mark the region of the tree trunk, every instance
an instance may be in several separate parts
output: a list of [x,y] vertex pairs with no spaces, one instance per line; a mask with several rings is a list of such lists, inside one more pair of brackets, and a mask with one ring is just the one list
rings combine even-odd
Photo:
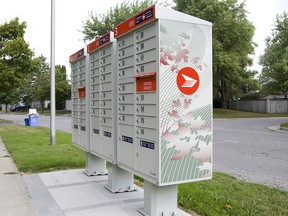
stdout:
[[8,111],[8,104],[6,102],[5,107],[5,113],[9,112]]

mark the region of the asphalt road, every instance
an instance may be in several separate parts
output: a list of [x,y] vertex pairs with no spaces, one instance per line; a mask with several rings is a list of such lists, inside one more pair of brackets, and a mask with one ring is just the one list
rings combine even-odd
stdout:
[[[71,123],[71,117],[67,116],[56,116],[55,119],[55,126],[56,130],[60,130],[71,133],[72,132]],[[27,115],[18,115],[10,114],[0,114],[0,119],[4,119],[11,120],[18,124],[25,125],[24,119],[27,118]],[[45,116],[40,114],[38,120],[39,126],[48,127],[50,128],[50,116]]]
[[284,190],[288,190],[288,133],[283,133],[268,130],[266,126],[274,126],[284,122],[288,122],[288,118],[273,118],[251,119],[236,119],[214,120],[214,128],[213,159],[214,165],[213,170],[231,174],[241,179],[249,181],[263,184]]
[[[213,170],[227,173],[242,179],[252,182],[260,183],[280,189],[288,191],[288,133],[283,133],[268,130],[266,127],[278,125],[283,122],[288,122],[288,118],[251,118],[247,119],[214,119],[214,132],[213,137],[214,141],[213,148]],[[60,116],[56,116],[55,123],[56,129],[71,133],[71,117]],[[8,119],[20,124],[24,125],[24,119],[27,115],[12,115],[0,114],[0,118],[4,119]],[[50,116],[40,116],[39,117],[39,126],[50,127]]]

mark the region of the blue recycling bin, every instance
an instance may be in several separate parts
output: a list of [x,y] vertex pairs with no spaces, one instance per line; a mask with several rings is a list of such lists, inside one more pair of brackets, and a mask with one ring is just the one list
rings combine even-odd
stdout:
[[29,116],[29,126],[38,126],[38,116]]
[[24,120],[25,122],[25,126],[30,126],[29,123],[29,118],[25,118]]

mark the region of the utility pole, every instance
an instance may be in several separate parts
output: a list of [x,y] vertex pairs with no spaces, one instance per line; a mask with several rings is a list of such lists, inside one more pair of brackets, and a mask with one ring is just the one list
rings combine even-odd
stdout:
[[50,90],[50,145],[55,145],[56,141],[55,118],[55,107],[56,109],[55,102],[55,0],[51,0],[51,41],[50,46],[51,44],[50,55],[50,63],[51,67],[50,80],[51,83],[50,84],[51,89]]

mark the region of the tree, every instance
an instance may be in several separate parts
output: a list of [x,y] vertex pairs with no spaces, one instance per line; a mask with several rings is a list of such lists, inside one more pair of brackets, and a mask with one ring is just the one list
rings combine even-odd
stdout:
[[105,14],[95,14],[94,16],[93,12],[90,12],[88,16],[88,20],[84,21],[82,27],[82,31],[81,31],[84,35],[84,41],[92,40],[93,39],[97,38],[106,33],[110,31],[113,31],[114,26],[115,26],[126,20],[132,16],[147,8],[155,3],[155,1],[151,0],[142,0],[138,1],[139,0],[130,2],[125,1],[119,5],[118,3],[114,8],[110,8],[110,10]]
[[55,90],[56,94],[56,107],[57,109],[61,109],[65,108],[65,101],[71,97],[71,87],[69,83],[68,83],[66,71],[66,67],[62,65],[56,65],[55,68],[55,78],[56,86]]
[[243,90],[247,89],[246,84],[250,83],[252,88],[256,88],[253,81],[256,71],[250,71],[247,67],[252,65],[252,60],[248,55],[253,54],[256,44],[252,42],[252,40],[254,33],[254,26],[247,19],[247,13],[245,10],[245,3],[237,4],[237,0],[174,0],[176,5],[174,9],[208,21],[213,22],[212,32],[213,42],[213,76],[214,96],[219,97],[222,108],[226,108],[228,99],[234,97],[238,97],[244,93]]
[[35,68],[35,63],[33,59],[34,52],[29,48],[29,44],[25,42],[24,37],[26,26],[25,22],[20,23],[19,18],[15,18],[9,22],[5,22],[4,24],[0,25],[0,87],[2,94],[8,93],[17,89],[20,88],[25,81],[27,77]]
[[39,100],[41,104],[41,110],[43,114],[44,104],[44,102],[50,98],[50,77],[49,64],[46,63],[46,58],[43,56],[41,56],[37,58],[38,65],[39,67],[30,75],[29,80],[26,87],[27,87],[27,95],[29,95],[30,100]]
[[270,37],[267,37],[266,42],[266,47],[262,56],[260,56],[260,63],[263,67],[262,72],[260,79],[263,86],[263,91],[268,94],[283,94],[287,99],[288,89],[288,15],[287,11],[282,13],[284,14],[276,15],[276,19],[275,23],[274,28]]
[[[46,63],[46,58],[43,56],[39,56],[37,60],[39,66],[38,69],[33,72],[30,77],[28,83],[26,87],[28,100],[39,100],[41,104],[41,110],[43,114],[44,104],[45,100],[50,100],[50,67],[48,63]],[[70,98],[71,92],[71,88],[68,82],[66,72],[66,66],[56,65],[55,68],[55,84],[56,106],[57,109],[62,109],[64,104],[65,100]]]

